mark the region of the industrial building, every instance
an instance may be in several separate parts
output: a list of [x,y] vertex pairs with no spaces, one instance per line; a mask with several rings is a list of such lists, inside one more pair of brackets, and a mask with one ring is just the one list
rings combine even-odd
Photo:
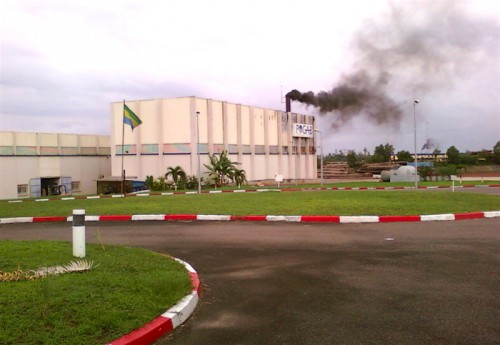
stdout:
[[248,181],[273,180],[278,174],[285,180],[304,180],[317,178],[316,144],[314,140],[314,116],[299,114],[195,97],[126,101],[126,105],[139,117],[142,123],[133,130],[127,125],[123,126],[123,116],[124,102],[116,102],[111,104],[112,122],[112,175],[117,177],[122,175],[122,161],[127,178],[143,180],[149,175],[155,177],[164,176],[169,167],[181,166],[188,175],[206,175],[206,169],[204,165],[209,163],[209,155],[217,154],[225,150],[232,161],[240,163],[239,168],[245,170]]
[[65,194],[93,194],[97,193],[96,180],[110,175],[111,170],[110,147],[109,136],[18,132],[0,132],[0,199],[31,197]]
[[204,165],[209,163],[209,156],[226,150],[231,161],[239,163],[238,168],[244,170],[248,181],[274,180],[277,176],[286,181],[308,180],[317,178],[316,146],[314,128],[315,120],[313,116],[297,114],[287,111],[274,110],[195,97],[125,101],[127,105],[143,122],[133,130],[123,122],[124,102],[111,103],[111,136],[50,133],[0,132],[0,199],[47,196],[57,194],[77,194],[118,193],[122,177],[122,164],[126,173],[128,190],[133,190],[135,182],[145,181],[146,176],[163,177],[169,167],[181,166],[187,174],[205,177],[208,172]]

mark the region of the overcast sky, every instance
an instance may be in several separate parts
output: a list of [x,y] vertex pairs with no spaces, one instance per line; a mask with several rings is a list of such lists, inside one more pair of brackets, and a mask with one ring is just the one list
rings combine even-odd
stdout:
[[[281,96],[294,89],[340,98],[340,106],[326,111],[297,102],[292,102],[292,112],[316,114],[318,127],[322,131],[325,153],[343,149],[370,150],[380,144],[391,143],[398,150],[414,151],[414,109],[416,114],[418,150],[427,143],[428,151],[456,146],[460,151],[490,149],[500,140],[500,0],[445,1],[394,1],[368,0],[332,1],[254,0],[250,1],[222,0],[149,1],[139,0],[1,0],[0,5],[0,69],[1,83],[0,106],[0,131],[19,131],[96,134],[110,134],[110,103],[115,101],[186,96],[195,96],[267,108],[285,110]],[[350,98],[340,97],[342,89],[349,91]],[[414,107],[415,98],[421,101]]]

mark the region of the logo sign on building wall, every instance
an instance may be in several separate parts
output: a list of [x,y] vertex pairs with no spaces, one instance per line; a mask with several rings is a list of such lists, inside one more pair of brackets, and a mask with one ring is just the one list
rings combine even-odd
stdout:
[[313,125],[309,124],[294,123],[292,128],[293,136],[293,137],[297,137],[312,138],[313,136]]

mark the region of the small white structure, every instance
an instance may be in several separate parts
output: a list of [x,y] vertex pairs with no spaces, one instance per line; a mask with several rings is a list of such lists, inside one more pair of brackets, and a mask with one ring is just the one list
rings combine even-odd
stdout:
[[[395,170],[391,170],[389,175],[390,179],[390,182],[414,182],[415,180],[416,171],[414,167],[412,166],[402,166]],[[416,181],[420,181],[420,176],[418,176]]]

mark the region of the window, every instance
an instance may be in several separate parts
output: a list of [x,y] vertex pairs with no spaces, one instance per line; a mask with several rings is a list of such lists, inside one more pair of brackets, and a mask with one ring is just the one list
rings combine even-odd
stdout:
[[17,185],[17,192],[18,196],[28,196],[28,185],[26,184],[22,184],[24,185]]
[[[82,155],[97,155],[97,147],[80,147],[81,156]],[[135,146],[134,149],[135,150]],[[133,152],[135,153],[135,151]]]
[[222,153],[220,152],[225,151],[225,147],[224,144],[213,144],[213,152],[216,153]]
[[80,189],[80,181],[73,181],[72,180],[71,185],[72,192],[78,192],[82,191]]
[[265,145],[255,145],[255,154],[265,154]]
[[[163,154],[188,154],[191,152],[191,148],[190,143],[164,143],[163,146]],[[207,151],[206,144],[199,144],[200,149],[200,153],[206,153]]]
[[[123,145],[125,146],[120,145],[116,145],[116,155],[135,155],[136,153],[136,145]],[[89,154],[84,152],[86,148],[82,147],[81,149],[82,155]],[[94,149],[97,151],[97,148]],[[94,155],[96,153],[95,151]]]
[[298,147],[297,147],[299,142],[297,137],[294,137],[292,141],[292,154],[296,155],[297,153],[298,155],[299,151]]
[[251,153],[251,149],[250,145],[242,145],[242,153],[245,154],[249,154]]
[[229,152],[227,153],[233,154],[237,154],[238,152],[238,145],[230,144],[228,146],[228,150]]
[[141,155],[157,155],[159,152],[159,148],[158,144],[142,144],[141,147]]

